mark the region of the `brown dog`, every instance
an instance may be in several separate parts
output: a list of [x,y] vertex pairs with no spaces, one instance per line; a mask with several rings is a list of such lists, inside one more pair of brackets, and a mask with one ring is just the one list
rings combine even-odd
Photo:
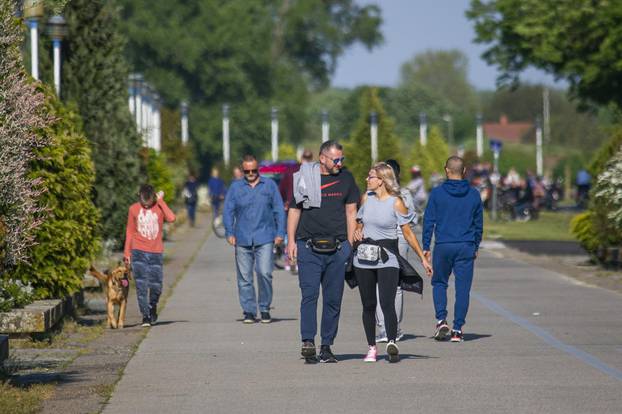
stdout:
[[[131,278],[131,273],[130,268],[122,264],[112,270],[107,271],[103,274],[91,266],[89,273],[101,281],[106,290],[107,302],[107,326],[113,329],[124,327],[124,323],[126,311],[127,301],[129,290],[129,281]],[[114,309],[116,303],[119,307],[118,318],[115,318]]]

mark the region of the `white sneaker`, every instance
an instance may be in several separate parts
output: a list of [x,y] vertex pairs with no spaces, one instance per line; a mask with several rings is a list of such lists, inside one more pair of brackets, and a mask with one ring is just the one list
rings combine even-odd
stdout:
[[386,333],[382,333],[376,336],[376,342],[379,343],[384,343],[388,342],[388,339]]
[[402,338],[403,340],[404,334],[401,330],[400,330],[398,330],[396,338],[396,342],[401,340]]
[[377,347],[375,346],[369,346],[367,354],[365,358],[364,357],[364,362],[376,362],[377,360]]
[[389,341],[387,345],[386,350],[388,357],[389,362],[394,363],[399,361],[399,349],[395,343],[394,341]]

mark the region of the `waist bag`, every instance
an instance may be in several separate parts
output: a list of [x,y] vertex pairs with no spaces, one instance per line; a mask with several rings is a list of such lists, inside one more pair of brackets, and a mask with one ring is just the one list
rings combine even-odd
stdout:
[[307,242],[310,246],[314,252],[318,253],[329,254],[334,253],[342,247],[340,241],[333,237],[318,237],[311,239]]
[[377,262],[380,258],[380,251],[381,247],[379,245],[375,245],[364,243],[358,245],[356,253],[358,259],[368,262],[373,262],[373,263]]

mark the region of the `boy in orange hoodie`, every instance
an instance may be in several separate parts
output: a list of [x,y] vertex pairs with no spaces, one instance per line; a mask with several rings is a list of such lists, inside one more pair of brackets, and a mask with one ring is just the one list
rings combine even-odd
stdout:
[[139,308],[143,317],[142,326],[147,327],[157,322],[157,305],[162,290],[163,272],[163,251],[162,230],[164,221],[169,222],[175,221],[175,216],[163,199],[164,193],[161,191],[156,194],[154,189],[151,185],[145,184],[140,187],[138,196],[139,201],[129,207],[124,254],[124,259],[127,265],[131,265],[136,287]]

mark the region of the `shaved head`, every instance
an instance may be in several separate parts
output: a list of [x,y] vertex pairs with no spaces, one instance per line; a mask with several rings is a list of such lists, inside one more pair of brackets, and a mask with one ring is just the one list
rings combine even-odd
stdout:
[[446,160],[445,168],[447,173],[450,178],[458,177],[462,178],[465,168],[463,159],[457,156],[451,156]]

